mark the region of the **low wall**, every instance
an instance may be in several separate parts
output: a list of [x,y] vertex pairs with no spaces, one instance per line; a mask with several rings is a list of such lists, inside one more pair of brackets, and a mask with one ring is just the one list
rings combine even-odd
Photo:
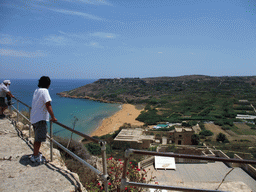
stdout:
[[[255,179],[256,179],[256,167],[255,169],[252,165],[248,164],[240,164],[241,168],[249,174],[249,175]],[[234,156],[235,159],[243,159],[241,157],[236,154]]]
[[138,168],[140,169],[144,169],[154,164],[154,156],[151,157],[146,159],[138,163]]
[[[228,156],[223,152],[220,150],[216,150],[212,152],[218,157],[222,157],[225,158],[230,159],[229,156]],[[228,166],[231,167],[235,166],[232,164],[234,163],[222,162],[224,163]]]
[[189,164],[193,164],[191,163],[195,164],[199,164],[200,162],[200,164],[207,163],[209,162],[206,160],[193,159],[179,158],[175,158],[175,163],[180,164],[178,163]]

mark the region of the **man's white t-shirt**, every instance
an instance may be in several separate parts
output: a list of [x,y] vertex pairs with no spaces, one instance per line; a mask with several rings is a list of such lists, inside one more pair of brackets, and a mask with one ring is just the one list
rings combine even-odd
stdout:
[[33,124],[40,121],[45,120],[45,121],[49,121],[49,114],[48,112],[45,104],[50,101],[52,101],[49,93],[48,89],[44,88],[39,88],[37,89],[36,89],[33,96],[32,105],[30,120],[32,124]]
[[6,93],[10,91],[9,90],[7,86],[3,83],[1,83],[0,86],[0,97],[6,97]]

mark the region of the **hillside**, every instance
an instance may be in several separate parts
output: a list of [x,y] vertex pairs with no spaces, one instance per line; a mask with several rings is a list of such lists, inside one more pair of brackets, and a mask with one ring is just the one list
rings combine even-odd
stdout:
[[[144,111],[138,116],[137,120],[151,125],[161,121],[168,122],[180,122],[183,120],[189,120],[216,121],[217,124],[223,125],[232,126],[235,118],[237,114],[255,115],[256,114],[252,106],[256,104],[256,76],[244,77],[215,77],[199,75],[190,75],[192,76],[169,77],[145,78],[132,78],[110,79],[100,79],[91,84],[86,85],[70,91],[59,93],[59,95],[66,97],[81,98],[97,100],[104,102],[124,103],[137,104],[141,104],[145,106]],[[249,102],[240,103],[239,100],[248,100]],[[225,127],[228,129],[231,127]]]
[[100,79],[91,84],[88,84],[70,91],[59,93],[63,96],[74,97],[82,97],[109,102],[116,102],[136,104],[142,103],[143,104],[158,102],[163,104],[175,101],[184,96],[194,94],[201,95],[205,93],[217,95],[219,94],[233,96],[236,98],[242,98],[255,95],[256,91],[255,82],[256,84],[256,76],[246,77],[215,77],[199,75],[190,75],[192,76],[169,77],[145,78],[131,78],[109,79]]

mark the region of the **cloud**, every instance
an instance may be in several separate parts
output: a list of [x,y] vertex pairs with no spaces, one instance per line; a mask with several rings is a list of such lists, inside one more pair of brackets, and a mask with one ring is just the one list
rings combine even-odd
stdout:
[[116,35],[112,33],[97,32],[93,33],[91,33],[90,36],[93,36],[103,38],[109,38],[113,39],[116,38]]
[[42,43],[41,44],[57,45],[65,45],[67,44],[69,40],[63,36],[52,35],[48,35],[50,36],[45,37]]
[[[104,0],[78,0],[75,2],[80,2],[88,4],[97,5],[107,5],[112,6],[112,4]],[[71,0],[66,0],[64,1],[72,2],[72,3],[75,1]]]
[[20,44],[18,45],[25,44],[29,44],[32,42],[27,38],[19,37],[15,37],[8,34],[0,34],[0,44],[7,45],[16,45]]
[[60,33],[64,35],[66,35],[68,34],[62,31],[57,31]]
[[22,51],[24,50],[19,51],[8,49],[0,49],[0,55],[3,56],[19,57],[28,57],[26,58],[39,57],[46,56],[43,52],[39,51],[32,52]]
[[66,14],[69,15],[73,15],[80,16],[84,17],[88,19],[99,20],[105,20],[101,18],[93,15],[81,12],[76,11],[72,11],[63,9],[53,9],[49,8],[47,9],[55,12]]
[[10,45],[14,45],[17,41],[13,40],[13,37],[12,39],[10,35],[2,34],[1,33],[0,40],[0,44]]
[[104,46],[102,46],[97,42],[91,42],[88,44],[84,44],[87,46],[98,48],[104,48]]
[[72,33],[68,33],[61,31],[57,31],[64,36],[74,39],[81,39],[79,40],[84,39],[82,40],[87,39],[87,36],[89,35],[79,34]]

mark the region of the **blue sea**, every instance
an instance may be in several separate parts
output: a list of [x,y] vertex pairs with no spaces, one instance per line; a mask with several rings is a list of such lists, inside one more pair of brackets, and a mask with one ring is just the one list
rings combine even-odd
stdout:
[[[99,126],[103,119],[111,116],[122,108],[120,104],[114,104],[104,103],[82,99],[74,99],[61,97],[55,94],[61,92],[71,90],[84,85],[92,83],[97,80],[89,79],[71,79],[51,79],[51,84],[49,88],[49,92],[51,96],[52,100],[52,106],[55,116],[59,122],[73,128],[74,123],[76,118],[77,120],[75,125],[75,129],[81,132],[89,135]],[[28,105],[31,106],[32,102],[33,92],[37,88],[38,83],[38,79],[11,79],[10,91],[14,96]],[[54,135],[56,135],[69,138],[72,133],[68,131],[55,124],[53,128]],[[74,134],[72,138],[77,140],[82,139],[78,136]],[[26,110],[20,103],[19,108]],[[4,80],[0,79],[0,83]],[[16,108],[16,103],[14,99],[15,104],[14,105]]]

